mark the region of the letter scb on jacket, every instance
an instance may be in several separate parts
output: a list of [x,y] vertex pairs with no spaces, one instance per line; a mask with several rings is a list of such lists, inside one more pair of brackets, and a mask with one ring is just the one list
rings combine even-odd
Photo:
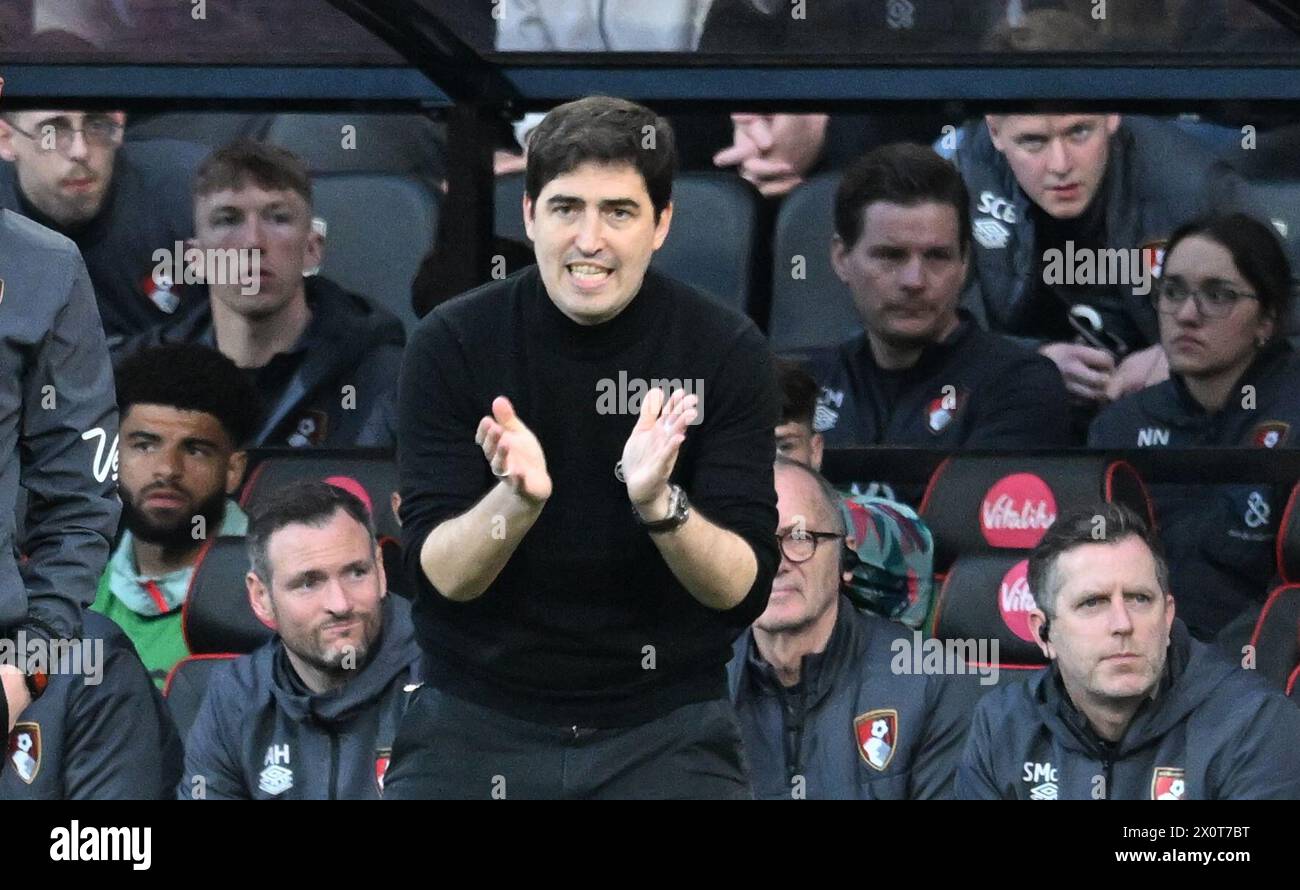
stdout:
[[1005,249],[1012,233],[1003,223],[1014,225],[1018,219],[1012,201],[986,190],[980,193],[979,203],[976,209],[977,213],[986,215],[975,217],[972,224],[972,233],[978,243],[986,249]]

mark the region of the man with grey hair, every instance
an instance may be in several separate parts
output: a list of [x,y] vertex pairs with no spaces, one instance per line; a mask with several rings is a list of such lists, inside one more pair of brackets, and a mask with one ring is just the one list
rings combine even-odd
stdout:
[[251,568],[246,579],[250,605],[257,617],[277,632],[277,638],[215,672],[186,746],[185,772],[177,793],[181,799],[374,799],[381,795],[393,737],[405,705],[407,690],[416,684],[418,654],[405,601],[388,595],[384,570],[368,509],[354,494],[325,482],[307,481],[290,485],[272,495],[252,516],[247,539]]
[[908,628],[859,611],[840,594],[846,526],[837,492],[814,468],[780,456],[774,473],[780,519],[777,531],[782,557],[767,606],[750,631],[738,639],[728,674],[757,798],[915,799],[948,797],[970,716],[969,701],[947,677],[895,671],[899,650],[916,644]]
[[1191,636],[1175,615],[1175,601],[1157,540],[1139,515],[1120,505],[1101,504],[1058,518],[1029,558],[1028,578],[1038,606],[1030,613],[1030,627],[1052,666],[1029,681],[1006,686],[984,698],[977,709],[956,781],[959,799],[1295,799],[1300,796],[1300,759],[1293,741],[1300,736],[1300,713],[1290,701]]

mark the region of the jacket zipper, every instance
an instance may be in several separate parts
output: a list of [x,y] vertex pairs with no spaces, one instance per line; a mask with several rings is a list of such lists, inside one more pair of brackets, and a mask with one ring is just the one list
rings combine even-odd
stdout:
[[338,739],[337,734],[333,731],[328,732],[330,744],[330,758],[329,791],[328,799],[333,800],[337,800],[337,785],[339,758],[338,745]]
[[792,783],[796,776],[802,774],[802,742],[805,719],[803,695],[798,696],[797,704],[792,702],[792,697],[783,690],[781,695],[786,759],[787,783]]

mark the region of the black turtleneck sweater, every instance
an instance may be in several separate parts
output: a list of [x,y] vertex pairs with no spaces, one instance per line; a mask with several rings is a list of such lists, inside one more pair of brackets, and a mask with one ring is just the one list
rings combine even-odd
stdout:
[[[772,465],[779,403],[767,345],[751,321],[652,271],[629,306],[609,323],[583,327],[563,315],[548,296],[535,266],[444,304],[421,322],[408,345],[400,387],[398,444],[402,494],[403,546],[409,577],[418,591],[414,613],[430,683],[458,696],[537,723],[594,727],[639,724],[689,702],[726,697],[724,670],[732,642],[764,609],[778,560]],[[672,476],[702,516],[747,540],[758,558],[757,578],[743,602],[727,612],[703,607],[677,580],[636,518],[615,468],[637,416],[617,396],[637,380],[675,380],[701,397],[701,421],[689,427]],[[433,589],[419,567],[420,548],[431,529],[471,508],[496,482],[473,435],[497,395],[507,395],[544,449],[554,494],[493,585],[470,603],[452,603]]]

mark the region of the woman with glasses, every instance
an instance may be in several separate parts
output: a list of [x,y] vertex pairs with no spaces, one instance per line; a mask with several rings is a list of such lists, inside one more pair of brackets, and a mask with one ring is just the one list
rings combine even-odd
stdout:
[[[1179,228],[1167,243],[1159,285],[1152,292],[1158,314],[1161,345],[1169,360],[1170,379],[1115,401],[1090,426],[1089,445],[1102,448],[1161,447],[1292,448],[1300,434],[1300,359],[1283,336],[1291,305],[1290,264],[1271,226],[1238,213],[1198,219]],[[1234,649],[1247,638],[1274,571],[1273,546],[1286,491],[1268,484],[1170,484],[1152,486],[1160,532],[1167,551],[1178,614],[1199,639],[1217,636]]]

